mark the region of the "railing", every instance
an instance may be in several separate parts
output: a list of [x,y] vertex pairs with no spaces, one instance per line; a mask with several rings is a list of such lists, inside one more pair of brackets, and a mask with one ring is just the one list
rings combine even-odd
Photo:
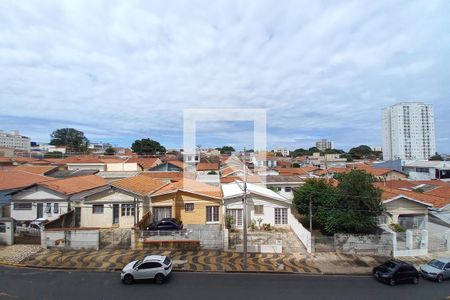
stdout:
[[189,238],[189,232],[186,228],[181,230],[142,230],[141,233],[141,238],[162,237],[168,237]]
[[15,232],[17,235],[34,236],[40,236],[40,229],[28,227],[16,227]]

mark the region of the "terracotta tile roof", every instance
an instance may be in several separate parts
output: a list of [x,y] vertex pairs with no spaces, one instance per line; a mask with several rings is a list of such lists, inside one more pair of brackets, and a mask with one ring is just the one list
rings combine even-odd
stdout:
[[[348,173],[352,170],[348,168],[344,168],[330,167],[332,168],[328,168],[328,174],[336,174],[336,173],[340,174],[344,173]],[[327,174],[327,170],[323,169],[319,169],[321,170],[314,171],[313,173],[318,176],[324,176]]]
[[114,157],[103,157],[99,159],[101,162],[106,163],[122,163],[126,160],[120,158]]
[[52,190],[59,192],[63,194],[70,195],[90,190],[104,186],[108,185],[107,181],[101,177],[96,175],[89,175],[85,176],[72,177],[63,179],[58,179],[41,183],[38,185],[44,186]]
[[[159,179],[166,179],[173,181],[177,181],[181,180],[184,176],[184,172],[180,172],[170,171],[166,172],[162,171],[160,172],[156,172],[150,171],[152,172],[141,172],[140,175],[148,176],[149,177]],[[194,174],[191,174],[192,178],[194,177]]]
[[423,193],[411,191],[401,190],[403,189],[390,188],[385,186],[381,183],[375,184],[383,191],[382,198],[383,202],[402,195],[415,200],[429,204],[436,208],[441,208],[446,205],[450,204],[450,198],[446,197],[440,197]]
[[212,170],[216,171],[219,170],[219,164],[217,163],[198,163],[197,166],[197,171],[207,171]]
[[[220,180],[221,183],[229,183],[237,181],[243,181],[243,178],[240,176],[228,176],[226,177],[221,177]],[[261,183],[262,181],[262,180],[259,176],[255,175],[250,175],[248,176],[247,177],[247,182],[252,183]]]
[[49,161],[45,159],[46,160],[42,159],[37,159],[39,160],[34,160],[29,162],[29,164],[34,165],[50,165],[53,163]]
[[163,187],[154,193],[153,192],[152,196],[156,196],[168,193],[175,193],[179,191],[189,192],[190,193],[207,196],[215,198],[222,198],[222,191],[220,187],[203,183],[195,180],[188,179],[184,179],[179,181],[171,183]]
[[305,167],[297,168],[275,168],[280,174],[281,175],[306,175],[309,173],[319,169],[318,167],[308,166],[303,166]]
[[54,180],[54,178],[44,176],[30,173],[26,172],[20,171],[14,169],[12,170],[4,170],[0,171],[0,190],[5,190],[22,188],[38,183],[46,181]]
[[14,160],[15,161],[18,163],[28,163],[36,160],[36,159],[28,157],[15,157]]
[[450,200],[450,187],[449,183],[444,182],[437,180],[410,181],[408,180],[393,180],[389,181],[376,183],[377,186],[384,186],[388,188],[414,191],[415,188],[419,188],[424,186],[428,187],[422,194],[430,195],[445,198]]
[[125,162],[130,163],[135,163],[139,164],[142,168],[146,169],[151,168],[157,165],[161,164],[161,160],[159,158],[155,157],[131,157]]
[[57,166],[27,166],[21,165],[23,166],[19,166],[15,167],[15,170],[22,171],[30,173],[44,175],[50,171],[51,171],[57,168]]
[[12,158],[8,157],[0,157],[0,162],[5,163],[13,163],[13,162]]
[[103,162],[98,158],[94,156],[71,156],[73,157],[68,157],[57,162],[58,165],[64,165],[70,163],[89,163],[102,164]]
[[143,175],[137,175],[139,176],[130,177],[111,182],[112,186],[137,194],[141,196],[146,196],[168,184],[167,182],[147,176]]
[[184,169],[188,166],[185,163],[178,160],[170,160],[172,161],[167,161],[168,164],[171,164],[178,167],[182,169]]

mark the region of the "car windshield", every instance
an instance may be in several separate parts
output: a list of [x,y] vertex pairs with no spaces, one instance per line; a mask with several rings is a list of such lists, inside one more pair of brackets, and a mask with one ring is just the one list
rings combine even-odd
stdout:
[[385,262],[382,266],[387,268],[388,269],[392,270],[396,268],[397,265],[393,262],[392,261],[389,261]]
[[427,264],[438,269],[443,269],[444,265],[444,263],[438,260],[434,260],[436,259],[432,260]]
[[138,259],[133,266],[134,269],[140,262]]
[[168,257],[166,257],[164,261],[165,266],[166,265],[169,265],[171,261],[172,260]]

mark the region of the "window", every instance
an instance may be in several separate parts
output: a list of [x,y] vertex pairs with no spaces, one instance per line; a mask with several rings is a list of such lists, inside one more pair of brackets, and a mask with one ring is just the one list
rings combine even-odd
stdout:
[[256,216],[256,214],[260,215],[264,213],[264,206],[262,205],[255,205],[254,208],[254,212]]
[[4,223],[0,223],[0,233],[5,233],[6,231],[6,224]]
[[287,224],[287,208],[275,208],[275,225],[283,225]]
[[230,209],[228,210],[227,211],[227,215],[229,215],[233,218],[232,223],[233,225],[242,226],[243,224],[243,213],[242,215],[243,210],[241,209]]
[[59,203],[54,203],[53,213],[58,214],[59,214]]
[[219,206],[207,206],[206,209],[206,222],[209,223],[218,223],[219,221]]
[[100,214],[104,213],[104,206],[103,204],[101,205],[92,205],[92,213],[95,214]]
[[51,203],[48,203],[46,204],[45,213],[50,214],[51,214]]
[[135,213],[135,209],[133,204],[122,204],[121,207],[121,215],[124,216],[133,216]]
[[32,210],[32,203],[14,203],[13,206],[13,210]]
[[292,188],[290,187],[286,187],[284,188],[285,192],[291,192],[292,190]]
[[185,203],[185,211],[188,212],[192,212],[194,209],[194,203]]

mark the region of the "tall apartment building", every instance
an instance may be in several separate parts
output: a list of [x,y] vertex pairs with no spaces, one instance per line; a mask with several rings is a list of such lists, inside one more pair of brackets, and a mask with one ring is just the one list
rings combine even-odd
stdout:
[[326,139],[323,139],[316,141],[316,148],[317,148],[321,151],[323,151],[327,149],[334,149],[334,142]]
[[421,102],[403,102],[391,106],[384,109],[383,114],[383,130],[384,134],[383,159],[386,160],[398,159],[407,160],[426,160],[436,152],[435,135],[434,114],[432,106]]
[[14,149],[30,151],[31,141],[29,137],[24,136],[20,135],[18,131],[16,130],[12,131],[9,133],[5,132],[2,130],[0,130],[0,147],[12,148]]

